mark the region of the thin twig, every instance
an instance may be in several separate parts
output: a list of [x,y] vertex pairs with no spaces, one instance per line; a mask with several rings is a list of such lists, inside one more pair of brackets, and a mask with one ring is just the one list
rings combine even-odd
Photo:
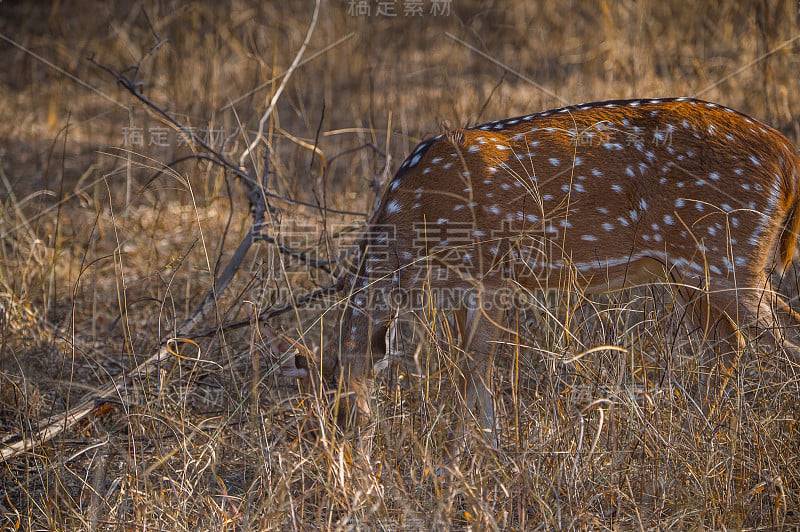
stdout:
[[273,111],[278,100],[282,94],[289,79],[298,65],[309,42],[317,21],[320,5],[320,0],[316,0],[315,6],[310,24],[303,42],[300,49],[296,55],[294,60],[273,96],[265,112],[259,122],[259,127],[256,136],[244,151],[240,157],[238,166],[243,167],[246,159],[263,139],[264,129],[266,123]]

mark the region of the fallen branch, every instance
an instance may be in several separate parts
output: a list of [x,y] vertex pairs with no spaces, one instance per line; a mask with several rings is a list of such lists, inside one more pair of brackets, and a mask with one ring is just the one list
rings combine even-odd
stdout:
[[[174,344],[190,337],[200,322],[216,305],[219,295],[224,292],[239,270],[253,243],[260,239],[267,240],[262,233],[268,208],[267,199],[270,195],[266,190],[270,162],[268,145],[261,180],[253,177],[235,165],[160,106],[139,92],[141,86],[138,77],[143,61],[163,43],[150,25],[157,42],[137,65],[118,72],[89,58],[92,63],[114,76],[117,82],[148,107],[158,113],[183,132],[210,154],[207,159],[229,170],[247,184],[250,190],[248,194],[253,220],[251,226],[225,267],[217,277],[201,302],[177,328],[173,336],[160,342],[155,353],[132,370],[116,378],[73,407],[69,407],[52,421],[30,435],[22,433],[5,438],[0,444],[0,462],[3,462],[46,442],[69,429],[89,416],[93,411],[104,403],[112,401],[127,405],[126,390],[134,385],[138,379],[147,379],[159,369],[165,361],[174,356]],[[127,78],[122,72],[134,71],[132,78]],[[303,254],[292,253],[295,258],[306,258]]]

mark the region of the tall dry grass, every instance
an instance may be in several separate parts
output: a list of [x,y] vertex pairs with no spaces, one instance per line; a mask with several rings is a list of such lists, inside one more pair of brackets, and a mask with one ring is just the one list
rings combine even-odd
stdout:
[[[699,379],[699,344],[670,306],[669,291],[656,287],[586,301],[577,289],[552,297],[533,297],[512,312],[493,389],[497,403],[499,448],[492,448],[476,429],[445,483],[432,473],[446,462],[448,428],[465,414],[452,387],[456,349],[446,314],[432,312],[404,325],[407,359],[378,376],[377,419],[357,437],[333,429],[325,404],[281,379],[257,329],[237,329],[175,344],[174,358],[152,378],[135,382],[87,422],[0,466],[0,526],[12,529],[311,529],[792,528],[799,523],[798,378],[781,353],[747,353],[725,398],[707,420],[690,399]],[[0,2],[0,33],[26,49],[0,42],[0,435],[27,434],[149,356],[201,299],[249,225],[244,187],[214,166],[189,162],[152,179],[164,163],[192,151],[178,135],[85,59],[89,55],[117,69],[138,62],[155,42],[138,3],[16,3]],[[723,103],[760,119],[798,140],[800,48],[797,5],[792,2],[725,2],[694,5],[664,2],[484,2],[453,0],[449,17],[353,17],[348,2],[325,1],[305,57],[339,43],[297,68],[270,122],[272,190],[288,197],[366,213],[372,205],[371,181],[387,163],[376,149],[347,151],[371,142],[396,166],[420,139],[439,132],[443,124],[464,125],[577,102],[621,97],[691,95]],[[144,3],[156,33],[168,42],[147,59],[139,75],[145,93],[198,131],[220,132],[224,150],[237,160],[277,84],[303,41],[314,2],[161,3]],[[281,256],[271,245],[257,245],[206,325],[236,321],[333,281],[330,275]],[[277,200],[271,231],[314,256],[326,257],[347,246],[364,217],[330,215]],[[275,324],[317,346],[333,329],[335,297],[281,316]],[[602,343],[625,348],[625,354],[601,350],[565,365],[564,360]],[[308,421],[321,425],[316,440],[299,437]],[[334,236],[331,249],[319,237],[324,224]],[[789,296],[798,292],[792,276],[781,283]],[[149,142],[166,127],[167,145]],[[142,145],[128,142],[136,130],[144,135]]]

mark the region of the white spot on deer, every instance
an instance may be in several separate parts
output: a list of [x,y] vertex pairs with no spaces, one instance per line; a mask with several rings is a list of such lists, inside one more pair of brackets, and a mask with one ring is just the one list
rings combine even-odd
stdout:
[[[390,185],[389,190],[393,192],[394,191],[398,188],[400,184],[400,180],[398,179],[394,179]],[[425,169],[428,170],[430,169]]]
[[652,222],[651,227],[654,231],[659,231],[660,229],[660,228],[657,223],[653,223]]
[[559,222],[559,226],[567,229],[572,228],[572,223],[567,220],[562,220]]
[[398,212],[402,210],[402,206],[399,201],[395,200],[393,200],[387,204],[386,209],[386,213],[388,214],[392,214],[396,212]]
[[731,217],[730,219],[732,227],[737,228],[739,227],[739,222],[738,218],[734,217]]
[[559,166],[560,162],[560,160],[556,158],[549,158],[548,160],[552,166]]
[[442,225],[442,224],[446,224],[448,221],[448,219],[446,218],[440,218],[437,220],[437,224]]
[[635,222],[638,221],[638,213],[634,210],[630,210],[629,213],[631,221]]
[[595,242],[598,240],[596,236],[592,235],[582,235],[581,238],[584,241],[591,242]]
[[477,153],[480,149],[480,147],[476,145],[473,145],[469,147],[468,152],[471,153]]
[[710,265],[709,268],[709,270],[713,273],[717,275],[721,275],[722,273],[720,269],[716,266],[714,265]]
[[742,175],[743,174],[743,170],[739,168],[735,168],[737,169],[734,169],[734,173],[738,175]]
[[630,166],[629,165],[626,169],[626,174],[631,177],[635,177],[635,174],[632,167]]
[[646,202],[643,197],[639,202],[639,207],[642,211],[646,211],[648,208],[647,202]]
[[697,180],[695,184],[698,186],[702,186],[706,184],[708,182],[700,178],[700,180]]
[[580,192],[581,193],[585,192],[585,189],[583,185],[579,183],[575,183],[573,188],[574,188],[576,192]]
[[449,162],[442,166],[446,169],[448,169],[452,167],[453,165],[453,163],[451,162]]
[[709,174],[709,178],[715,181],[718,181],[720,177],[718,173],[716,172],[712,172]]
[[412,209],[417,209],[422,205],[419,203],[414,203],[412,207]]
[[620,185],[616,184],[614,184],[610,186],[612,190],[617,193],[621,193],[623,189]]
[[726,212],[728,212],[732,211],[732,207],[728,204],[724,203],[721,205],[722,209]]
[[491,212],[496,215],[499,215],[500,213],[500,209],[498,205],[496,204],[488,208],[489,212]]
[[699,201],[696,201],[695,203],[695,207],[697,211],[702,212],[704,211],[704,204]]
[[716,230],[713,226],[709,226],[707,230],[708,233],[713,236],[716,235]]
[[654,234],[653,237],[652,237],[655,242],[662,242],[663,239],[661,235],[659,234]]
[[472,236],[475,237],[482,237],[486,236],[486,233],[484,231],[480,230],[473,230],[472,232]]
[[431,160],[432,165],[433,164],[437,164],[439,163],[444,159],[441,157],[436,157]]
[[411,253],[407,251],[402,251],[401,250],[400,255],[402,259],[407,261],[412,260],[413,256],[412,253]]
[[752,155],[749,158],[752,163],[757,166],[761,166],[761,160],[758,158]]
[[682,120],[682,125],[685,129],[689,129],[690,127],[690,126],[689,122],[685,119]]
[[714,124],[710,124],[708,128],[708,133],[713,136],[716,130],[716,128]]
[[413,167],[417,164],[418,164],[421,158],[421,155],[418,154],[413,157],[409,163],[409,167]]
[[642,235],[641,237],[644,241],[649,242],[651,238],[649,235]]
[[684,188],[685,184],[684,182],[680,182],[676,183],[676,185],[678,188]]
[[497,150],[504,151],[510,149],[509,147],[505,145],[498,144],[495,146]]
[[729,272],[733,271],[733,265],[730,261],[727,256],[723,255],[722,258],[723,264],[724,266],[728,271]]
[[613,224],[606,222],[605,221],[602,225],[603,229],[608,232],[611,232],[614,228]]
[[575,157],[573,163],[576,166],[580,166],[582,165],[582,161],[581,157]]
[[509,190],[511,188],[509,184],[507,183],[502,183],[501,186],[502,189],[505,190]]
[[595,208],[597,209],[596,210],[601,213],[605,215],[609,215],[609,211],[606,207],[600,206]]
[[599,177],[603,175],[601,171],[599,169],[595,168],[592,170],[592,174],[596,177]]
[[622,226],[627,227],[630,225],[627,219],[623,217],[618,217],[617,219],[620,223]]
[[463,209],[464,207],[464,205],[462,204],[458,204],[454,206],[453,210],[455,211],[459,211]]
[[473,201],[469,203],[468,202],[467,207],[472,208],[476,207],[478,204],[478,202],[474,201]]
[[623,146],[621,144],[617,143],[606,142],[601,145],[605,148],[605,149],[613,151],[621,151],[623,150]]
[[674,218],[670,215],[665,215],[663,219],[665,224],[668,225],[673,225],[674,223]]
[[539,219],[537,216],[530,214],[526,215],[525,216],[525,220],[532,223],[536,223]]

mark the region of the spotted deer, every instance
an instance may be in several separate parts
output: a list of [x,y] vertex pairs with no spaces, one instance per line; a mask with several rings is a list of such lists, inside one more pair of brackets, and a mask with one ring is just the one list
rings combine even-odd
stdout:
[[455,130],[419,143],[387,186],[362,240],[357,268],[351,278],[347,306],[324,355],[327,371],[341,379],[343,413],[363,419],[371,414],[372,367],[386,355],[388,330],[398,309],[425,303],[454,310],[464,354],[461,385],[467,405],[487,427],[493,423],[492,399],[487,387],[492,370],[492,353],[506,307],[504,293],[513,289],[550,290],[575,283],[589,293],[604,293],[655,281],[669,281],[685,307],[692,327],[709,340],[722,371],[733,367],[746,337],[783,347],[794,362],[800,360],[800,319],[771,287],[770,274],[791,262],[800,223],[798,208],[799,157],[790,142],[779,132],[743,114],[717,104],[686,98],[596,102],[566,107]]

